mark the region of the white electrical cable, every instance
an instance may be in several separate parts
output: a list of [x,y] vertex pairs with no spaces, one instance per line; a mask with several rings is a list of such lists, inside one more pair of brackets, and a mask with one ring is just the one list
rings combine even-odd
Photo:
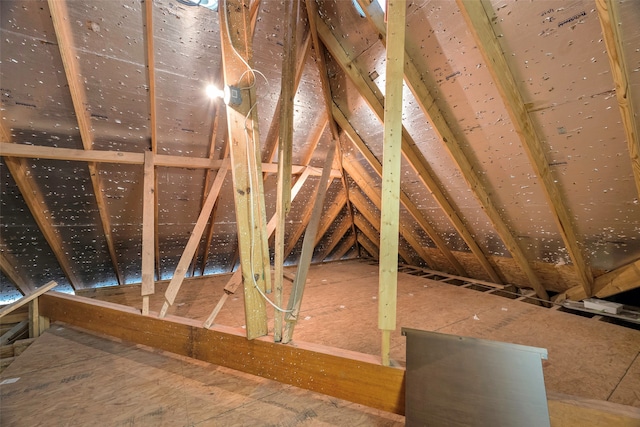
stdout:
[[[253,285],[267,302],[277,310],[284,313],[289,313],[293,311],[281,308],[271,301],[257,284],[255,277],[255,273],[253,269],[253,265],[255,244],[254,243],[255,237],[254,233],[255,223],[254,211],[251,208],[251,229],[250,236],[251,248],[250,252],[251,278]],[[258,70],[252,68],[244,58],[239,53],[230,39],[229,43],[236,56],[243,62],[247,69],[239,78],[238,84],[249,71],[253,77],[253,83],[246,87],[240,89],[252,89],[256,84],[256,73],[262,76],[268,85],[268,80],[264,74]],[[254,103],[249,110],[245,118],[244,128],[246,148],[247,154],[252,153],[250,142],[252,139],[249,134],[248,121],[251,114],[257,103]],[[247,164],[249,172],[249,196],[253,201],[253,177],[252,170],[257,170],[257,165],[252,164],[252,156],[255,162],[255,156],[247,155]],[[225,13],[225,21],[227,34],[231,34],[229,26],[227,11],[227,5],[226,0],[224,0],[223,13]]]
[[[251,245],[250,257],[251,271],[251,279],[254,286],[265,300],[266,301],[277,310],[284,313],[291,313],[293,310],[284,309],[278,306],[269,299],[258,285],[255,279],[255,273],[253,269],[254,251],[255,247],[254,238],[255,219],[253,209],[251,209],[251,231],[250,235]],[[249,169],[249,191],[250,197],[253,197],[253,175],[250,171],[258,169],[253,167],[251,158],[255,156],[247,155],[247,165]],[[253,105],[245,117],[245,140],[247,153],[250,153],[250,139],[248,126],[248,119],[252,111],[256,104]]]

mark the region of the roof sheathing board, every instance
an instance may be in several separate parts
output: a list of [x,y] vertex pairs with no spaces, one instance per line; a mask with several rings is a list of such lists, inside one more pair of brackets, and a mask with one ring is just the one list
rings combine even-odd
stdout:
[[205,90],[207,85],[222,81],[221,70],[220,39],[218,17],[216,13],[206,8],[185,6],[172,2],[154,2],[154,51],[156,78],[158,153],[164,154],[208,157],[212,125],[214,118],[212,100],[207,97]]
[[[586,253],[595,268],[610,269],[632,260],[631,254],[637,254],[640,243],[619,245],[614,243],[638,234],[638,221],[640,210],[633,182],[631,163],[616,101],[610,66],[596,10],[591,2],[579,1],[551,1],[543,3],[516,4],[494,1],[493,6],[495,15],[494,26],[515,79],[519,82],[522,95],[530,110],[539,136],[545,146],[551,170],[560,186],[564,200],[575,217],[578,231],[582,237]],[[562,256],[550,257],[550,253],[562,252],[553,241],[555,234],[540,228],[541,241],[536,244],[550,246],[544,261],[561,262]]]
[[[407,48],[419,69],[428,70],[424,78],[428,87],[437,87],[433,94],[438,106],[479,178],[492,196],[492,201],[502,212],[503,220],[508,224],[516,236],[531,236],[555,226],[543,195],[537,186],[537,179],[511,125],[507,112],[477,49],[454,2],[428,2],[411,15],[411,21],[409,25],[411,38]],[[483,235],[487,231],[477,229],[479,206],[474,199],[474,209],[464,209],[472,203],[462,195],[466,190],[462,187],[452,188],[447,184],[451,178],[450,172],[432,163],[443,185],[447,186],[459,209],[478,235]],[[427,159],[431,159],[431,153],[442,151],[442,143],[438,140],[439,145],[419,146]],[[541,255],[528,245],[522,245],[530,259],[536,259]],[[426,38],[416,31],[429,27]],[[460,176],[456,166],[456,175]]]
[[54,279],[61,285],[67,288],[70,287],[47,242],[39,229],[11,175],[3,159],[0,162],[0,172],[2,173],[0,181],[0,225],[0,234],[3,245],[2,250],[7,250],[13,259],[17,263],[16,268],[24,274],[28,274],[34,284],[38,286]]
[[142,151],[145,147],[144,140],[150,136],[148,117],[144,112],[149,110],[148,87],[144,59],[145,45],[143,35],[141,3],[132,1],[126,2],[98,2],[88,3],[74,0],[68,1],[69,21],[75,51],[71,54],[77,58],[80,75],[71,77],[79,80],[86,93],[87,111],[90,116],[95,138],[107,146],[93,146],[98,149],[110,149],[112,140],[124,143],[127,151]]
[[[68,89],[58,47],[46,2],[15,2],[1,1],[0,6],[1,34],[0,47],[0,60],[2,65],[1,100],[3,109],[2,114],[8,125],[17,133],[24,129],[34,135],[38,133],[46,134],[55,129],[56,133],[67,134],[77,133],[77,122],[73,115],[73,107]],[[79,146],[62,139],[56,145],[67,148],[79,148]]]
[[638,111],[640,108],[640,24],[640,8],[635,0],[625,0],[620,2],[618,7],[623,50],[627,67],[627,72],[630,88],[631,100],[635,109],[637,129],[640,129],[640,115]]

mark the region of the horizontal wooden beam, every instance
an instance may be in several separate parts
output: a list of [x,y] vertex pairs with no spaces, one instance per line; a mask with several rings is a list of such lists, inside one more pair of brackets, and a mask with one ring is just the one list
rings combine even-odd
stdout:
[[[91,150],[83,150],[9,143],[0,142],[0,155],[4,157],[33,158],[103,163],[124,164],[144,164],[144,153]],[[192,169],[219,169],[222,164],[223,160],[197,157],[188,157],[156,154],[154,164],[158,167],[172,167]],[[266,173],[277,173],[277,164],[262,163],[262,171]],[[308,166],[292,165],[292,175],[301,174]],[[313,176],[320,176],[323,168],[309,167],[309,173]],[[332,169],[331,178],[340,178],[341,174],[339,170]]]
[[9,314],[15,310],[21,307],[50,290],[57,286],[57,284],[55,281],[51,281],[46,284],[42,286],[32,293],[23,297],[16,301],[4,307],[0,311],[0,318],[1,318]]
[[244,330],[215,325],[210,329],[203,328],[200,321],[169,316],[163,319],[152,316],[142,316],[137,309],[81,297],[53,292],[42,297],[40,301],[40,313],[54,321],[60,321],[96,332],[171,352],[295,386],[386,411],[402,414],[404,410],[404,369],[380,366],[380,357],[308,343],[297,342],[288,345],[272,343],[272,337],[263,337],[248,341]]
[[[393,413],[404,415],[404,385],[405,369],[381,366],[379,357],[305,342],[296,342],[286,345],[273,343],[268,336],[249,341],[244,335],[244,330],[217,325],[211,329],[205,329],[195,320],[169,316],[165,319],[143,316],[134,308],[87,298],[59,293],[54,291],[40,297],[40,314],[51,319],[131,342],[145,345],[295,386]],[[637,426],[640,419],[640,409],[606,402],[548,393],[551,426],[578,427],[586,425],[614,425],[622,427]]]

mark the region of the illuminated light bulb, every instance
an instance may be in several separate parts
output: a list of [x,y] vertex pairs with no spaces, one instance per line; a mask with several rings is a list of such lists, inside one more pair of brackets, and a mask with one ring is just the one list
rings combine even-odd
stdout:
[[212,99],[220,98],[224,98],[225,94],[223,90],[218,88],[213,85],[208,85],[206,88],[206,94]]

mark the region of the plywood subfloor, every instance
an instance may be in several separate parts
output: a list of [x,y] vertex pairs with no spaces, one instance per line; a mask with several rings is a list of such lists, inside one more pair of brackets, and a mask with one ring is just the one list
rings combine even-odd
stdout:
[[85,332],[55,323],[52,328],[39,338],[0,376],[0,380],[18,379],[12,383],[0,385],[0,426],[263,426],[329,426],[338,425],[361,426],[404,426],[404,417],[372,409],[195,360]]
[[[405,364],[405,340],[400,333],[400,327],[406,327],[495,340],[545,348],[549,351],[549,359],[543,363],[547,391],[640,407],[640,331],[552,310],[415,276],[400,274],[398,286],[398,330],[392,335],[392,357],[398,364]],[[377,306],[378,267],[361,261],[348,261],[311,266],[300,317],[294,336],[295,340],[311,342],[376,355],[380,354],[380,339],[377,327]],[[218,300],[228,276],[209,279],[197,279],[185,285],[169,313],[204,321]],[[217,318],[217,323],[237,327],[244,325],[243,297],[241,291],[230,297]],[[139,287],[96,292],[95,297],[140,308]],[[159,294],[151,299],[151,309],[159,311],[163,301],[162,293],[163,287],[159,285]]]

